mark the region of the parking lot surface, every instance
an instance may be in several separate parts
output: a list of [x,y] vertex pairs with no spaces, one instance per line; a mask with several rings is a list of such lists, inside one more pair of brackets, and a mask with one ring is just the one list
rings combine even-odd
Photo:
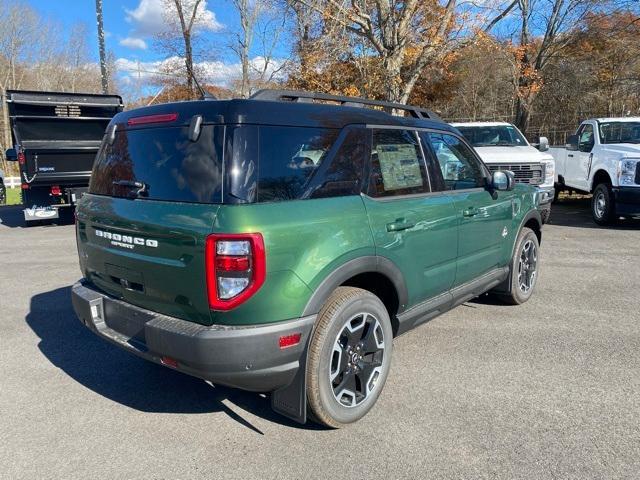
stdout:
[[640,220],[612,228],[596,228],[589,216],[588,201],[567,199],[553,207],[552,224],[544,227],[540,278],[533,299],[520,307],[504,306],[485,297],[466,304],[395,340],[392,371],[376,408],[360,422],[341,430],[327,430],[310,424],[303,427],[271,412],[267,397],[215,386],[139,359],[97,338],[77,321],[70,304],[70,287],[79,277],[73,225],[21,228],[19,210],[13,207],[0,208],[0,478],[416,478],[576,478],[640,478]]

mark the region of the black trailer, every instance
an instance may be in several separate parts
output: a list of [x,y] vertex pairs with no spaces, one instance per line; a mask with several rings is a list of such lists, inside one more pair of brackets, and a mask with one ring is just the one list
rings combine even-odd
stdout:
[[8,90],[6,94],[14,147],[6,152],[7,159],[19,162],[25,222],[58,218],[64,209],[71,211],[74,204],[87,189],[93,163],[108,124],[112,117],[123,109],[122,98],[116,95],[81,94]]

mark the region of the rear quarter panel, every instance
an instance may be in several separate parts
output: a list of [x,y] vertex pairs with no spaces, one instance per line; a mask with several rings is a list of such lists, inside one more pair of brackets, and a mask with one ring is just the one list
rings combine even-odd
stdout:
[[265,281],[260,290],[244,304],[229,312],[213,312],[213,323],[235,325],[268,323],[300,317],[313,292],[327,275],[341,265],[354,258],[375,254],[371,232],[362,200],[359,196],[304,200],[246,205],[224,205],[219,209],[214,228],[215,233],[261,233],[265,241],[267,273]]

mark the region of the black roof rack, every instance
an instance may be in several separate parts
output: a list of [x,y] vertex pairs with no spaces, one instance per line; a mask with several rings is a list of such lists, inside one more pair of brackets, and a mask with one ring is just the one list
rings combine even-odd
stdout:
[[322,93],[289,90],[263,89],[254,94],[249,98],[257,100],[280,101],[285,101],[305,103],[312,103],[316,100],[336,102],[344,106],[356,107],[375,106],[406,111],[415,118],[441,120],[439,116],[433,112],[421,107],[377,100],[372,100],[356,97],[341,96]]

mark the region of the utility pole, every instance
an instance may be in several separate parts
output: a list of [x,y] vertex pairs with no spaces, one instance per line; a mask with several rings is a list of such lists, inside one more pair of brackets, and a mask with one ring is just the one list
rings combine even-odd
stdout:
[[96,0],[96,11],[98,35],[100,61],[101,77],[102,89],[104,94],[108,94],[108,77],[106,59],[105,40],[103,24],[103,19],[102,0]]

